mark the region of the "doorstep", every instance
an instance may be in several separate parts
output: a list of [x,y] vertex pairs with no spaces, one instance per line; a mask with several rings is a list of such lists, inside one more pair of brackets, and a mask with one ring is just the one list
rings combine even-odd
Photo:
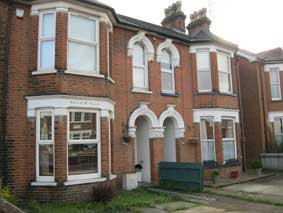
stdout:
[[248,173],[242,173],[241,176],[235,179],[229,178],[220,178],[219,183],[213,184],[212,181],[204,181],[204,186],[207,187],[218,188],[227,186],[237,184],[243,183],[247,182],[264,178],[270,177],[276,175],[272,173],[268,174],[262,174],[261,176],[246,174]]

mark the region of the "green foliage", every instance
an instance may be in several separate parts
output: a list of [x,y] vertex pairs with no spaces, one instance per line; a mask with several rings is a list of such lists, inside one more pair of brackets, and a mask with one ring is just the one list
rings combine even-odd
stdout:
[[3,199],[8,201],[12,203],[16,203],[17,202],[17,198],[11,193],[8,187],[4,187],[0,189],[0,199]]
[[116,189],[113,185],[109,184],[104,184],[100,185],[94,189],[94,201],[100,203],[104,204],[110,202],[114,197],[116,193]]
[[105,212],[110,213],[129,212],[133,212],[134,208],[141,207],[152,207],[156,205],[156,204],[178,200],[178,197],[174,196],[170,196],[163,193],[150,192],[144,189],[138,189],[131,191],[123,191],[110,202],[106,203],[89,202],[71,203],[58,203],[40,204],[34,201],[31,202],[22,207],[28,213],[51,213],[49,212],[56,213],[79,213],[84,212],[88,213]]
[[251,167],[254,169],[259,169],[263,167],[262,164],[263,163],[259,160],[255,161],[254,160],[251,164]]
[[211,175],[212,177],[216,177],[220,175],[220,171],[218,170],[214,170]]

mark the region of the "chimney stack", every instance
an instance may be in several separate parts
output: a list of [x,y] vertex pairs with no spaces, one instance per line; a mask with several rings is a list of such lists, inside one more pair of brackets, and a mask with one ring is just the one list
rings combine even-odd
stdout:
[[204,8],[198,11],[195,11],[190,17],[190,23],[187,27],[187,29],[189,33],[189,35],[192,35],[199,32],[200,31],[209,32],[210,30],[210,28],[211,20],[206,16],[207,10],[208,9]]
[[173,4],[164,10],[165,14],[165,17],[162,22],[162,26],[176,30],[184,32],[186,32],[185,24],[186,16],[183,12],[182,13],[181,6],[182,6],[181,1],[177,1],[177,2]]

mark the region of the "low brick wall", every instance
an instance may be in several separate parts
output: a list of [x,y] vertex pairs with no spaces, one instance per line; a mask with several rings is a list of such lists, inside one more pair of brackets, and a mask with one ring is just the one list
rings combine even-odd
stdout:
[[263,166],[264,169],[277,170],[283,170],[283,153],[265,153],[261,154],[261,159]]
[[238,171],[241,175],[242,171],[242,167],[240,166],[232,166],[230,167],[211,168],[205,168],[204,171],[204,180],[206,181],[210,181],[212,178],[212,172],[216,170],[218,170],[220,173],[220,177],[225,178],[229,178],[231,173],[231,172],[236,171]]

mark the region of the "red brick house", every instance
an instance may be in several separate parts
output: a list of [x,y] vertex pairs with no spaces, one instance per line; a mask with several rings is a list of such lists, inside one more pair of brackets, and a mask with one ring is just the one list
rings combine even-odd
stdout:
[[283,114],[282,93],[283,89],[282,85],[283,79],[283,75],[281,71],[283,70],[283,52],[282,48],[277,48],[271,50],[256,54],[243,50],[239,50],[239,70],[242,94],[241,98],[242,102],[243,114],[244,122],[243,122],[246,140],[245,147],[246,158],[248,162],[260,159],[260,154],[269,151],[274,151],[282,146],[283,122]]
[[127,174],[135,174],[135,164],[142,164],[142,182],[158,183],[158,163],[162,161],[207,163],[216,161],[223,165],[223,175],[229,175],[230,171],[241,170],[240,164],[229,164],[231,159],[242,163],[241,142],[241,128],[237,60],[236,56],[237,46],[218,37],[209,31],[210,22],[204,9],[193,14],[186,33],[185,21],[186,15],[182,12],[180,2],[165,10],[167,15],[160,26],[117,14],[113,8],[97,1],[85,0],[76,1],[72,0],[52,1],[47,0],[25,1],[12,1],[0,0],[0,30],[5,39],[1,39],[0,50],[1,83],[4,87],[1,91],[1,149],[2,160],[1,171],[3,180],[17,195],[42,200],[61,200],[90,199],[95,186],[108,181],[121,186],[123,177]]

